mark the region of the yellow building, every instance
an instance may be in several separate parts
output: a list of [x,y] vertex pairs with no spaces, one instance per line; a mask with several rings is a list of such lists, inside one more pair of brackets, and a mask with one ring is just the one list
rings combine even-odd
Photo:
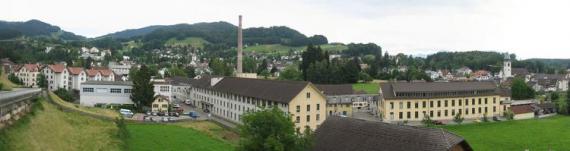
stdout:
[[265,107],[277,107],[289,115],[295,124],[298,131],[302,132],[306,125],[314,130],[326,119],[326,98],[314,85],[308,82],[300,81],[290,81],[270,80],[230,77],[201,77],[200,79],[192,80],[191,84],[193,88],[191,92],[191,98],[196,106],[210,112],[214,117],[218,117],[231,122],[239,124],[241,123],[240,119],[243,114],[249,111],[255,111]]
[[169,103],[169,99],[165,96],[161,95],[157,95],[154,100],[151,107],[152,112],[166,112],[168,111]]
[[390,82],[381,84],[380,91],[380,95],[383,100],[379,105],[384,121],[391,122],[416,121],[421,121],[426,116],[430,116],[432,120],[445,121],[451,121],[457,113],[466,119],[477,119],[481,118],[485,115],[489,118],[496,116],[503,116],[504,111],[508,109],[509,103],[503,101],[509,98],[501,97],[501,92],[494,82],[418,82],[414,83],[404,82]]

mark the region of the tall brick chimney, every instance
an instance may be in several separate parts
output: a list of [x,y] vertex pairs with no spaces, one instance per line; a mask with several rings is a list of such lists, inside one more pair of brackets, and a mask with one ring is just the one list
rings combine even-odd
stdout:
[[237,73],[241,73],[243,72],[242,69],[243,50],[242,38],[242,17],[243,16],[239,15],[238,36],[237,39]]

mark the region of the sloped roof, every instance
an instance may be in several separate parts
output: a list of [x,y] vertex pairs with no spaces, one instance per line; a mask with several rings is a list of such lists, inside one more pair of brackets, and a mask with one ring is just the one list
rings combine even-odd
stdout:
[[92,69],[97,70],[101,73],[102,76],[107,77],[111,75],[111,73],[112,73],[114,72],[110,69],[105,67],[95,67]]
[[530,73],[527,69],[523,68],[512,68],[512,70],[511,70],[513,75],[520,75],[522,76],[530,74]]
[[27,71],[32,72],[38,72],[39,70],[39,65],[37,64],[24,64],[24,66],[22,67],[26,68]]
[[316,131],[315,143],[313,149],[315,151],[329,151],[333,150],[352,151],[373,151],[377,150],[386,151],[442,151],[449,150],[455,146],[462,147],[464,150],[471,151],[472,149],[468,143],[461,137],[445,130],[441,129],[397,125],[380,122],[367,121],[353,118],[332,117],[328,117],[325,121]]
[[[452,92],[470,91],[493,90],[498,95],[497,87],[494,82],[490,81],[485,81],[477,82],[397,82],[381,83],[380,86],[382,94],[385,99],[400,98],[424,98],[426,97],[418,96],[400,97],[396,96],[396,93],[407,92],[409,93],[414,92],[423,93]],[[488,95],[483,93],[476,94],[472,94],[471,96],[476,95]],[[462,96],[457,94],[456,96]]]
[[97,75],[97,73],[100,73],[99,70],[92,69],[88,69],[87,71],[86,69],[86,72],[89,77],[93,77]]
[[317,84],[319,85],[315,85],[318,89],[322,91],[325,95],[344,95],[355,94],[355,93],[351,84]]
[[65,65],[63,64],[51,64],[53,65],[49,65],[48,68],[50,68],[53,72],[58,73],[64,72],[62,71],[65,69]]
[[288,103],[304,89],[309,83],[305,81],[294,81],[272,80],[268,80],[245,78],[229,77],[225,77],[211,88],[215,90],[228,93],[257,98],[274,101],[282,103]]
[[68,67],[69,73],[72,75],[77,75],[81,73],[83,71],[84,71],[82,67]]

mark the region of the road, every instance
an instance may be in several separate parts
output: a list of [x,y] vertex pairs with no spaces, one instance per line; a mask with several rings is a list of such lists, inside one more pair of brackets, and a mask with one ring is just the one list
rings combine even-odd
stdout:
[[41,89],[37,88],[17,88],[19,89],[15,89],[12,91],[4,91],[0,92],[0,105],[3,105],[11,103],[16,100],[20,98],[39,93],[41,92]]

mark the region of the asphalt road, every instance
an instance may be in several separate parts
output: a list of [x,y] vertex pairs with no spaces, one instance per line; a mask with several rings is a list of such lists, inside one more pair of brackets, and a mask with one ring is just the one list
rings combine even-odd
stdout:
[[15,89],[12,91],[4,91],[0,92],[0,105],[2,105],[14,101],[14,100],[25,96],[34,94],[42,92],[41,91],[41,89],[37,88],[17,88],[19,89]]

